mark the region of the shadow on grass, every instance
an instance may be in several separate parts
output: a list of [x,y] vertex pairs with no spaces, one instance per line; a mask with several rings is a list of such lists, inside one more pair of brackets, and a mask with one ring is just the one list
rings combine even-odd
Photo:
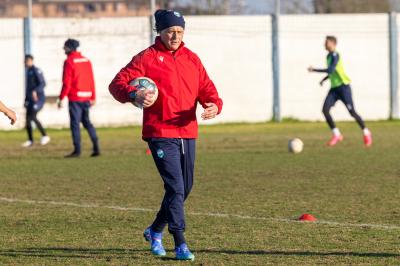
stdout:
[[[8,249],[0,249],[0,256],[15,257],[34,257],[67,258],[90,259],[104,259],[108,260],[117,259],[138,259],[149,252],[148,248],[142,249],[132,249],[110,248],[80,248],[58,247],[36,247],[34,248]],[[241,255],[253,255],[276,256],[321,256],[325,257],[334,256],[341,256],[364,257],[379,258],[400,257],[400,253],[366,252],[342,252],[338,251],[330,252],[302,251],[285,251],[263,250],[229,250],[207,249],[194,250],[194,254],[218,254]],[[162,260],[174,260],[174,257],[163,257]],[[173,250],[168,250],[169,254],[173,254]]]
[[379,258],[379,257],[383,258],[388,257],[400,257],[400,253],[390,253],[376,252],[378,253],[370,252],[342,252],[338,251],[332,252],[327,252],[305,251],[285,251],[263,250],[242,251],[240,250],[219,250],[207,249],[205,250],[194,250],[195,253],[215,253],[219,254],[240,255],[266,255],[289,256],[342,256],[365,257],[375,257]]
[[148,249],[130,249],[108,248],[93,248],[95,249],[87,248],[80,248],[58,247],[45,247],[41,248],[39,247],[37,248],[6,249],[0,249],[0,256],[15,257],[37,257],[66,258],[99,259],[135,259],[139,258],[134,254],[148,252]]

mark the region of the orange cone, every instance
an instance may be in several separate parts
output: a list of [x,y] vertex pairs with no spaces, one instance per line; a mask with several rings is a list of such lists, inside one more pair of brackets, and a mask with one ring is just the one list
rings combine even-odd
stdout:
[[306,214],[308,213],[302,215],[297,219],[300,221],[309,221],[309,222],[313,221],[317,221],[317,217],[316,219],[313,215],[309,214]]

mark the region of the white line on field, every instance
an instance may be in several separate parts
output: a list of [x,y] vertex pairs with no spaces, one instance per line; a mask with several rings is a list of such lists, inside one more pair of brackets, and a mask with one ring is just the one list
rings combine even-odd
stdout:
[[[89,204],[82,204],[70,202],[54,201],[33,200],[2,197],[0,197],[0,201],[4,202],[15,203],[21,203],[37,205],[47,205],[66,206],[80,208],[95,208],[110,209],[122,211],[145,212],[156,212],[157,210],[145,208],[130,207],[116,206],[105,205]],[[229,218],[234,218],[246,220],[260,220],[281,222],[292,223],[304,223],[294,219],[284,218],[261,217],[241,215],[237,214],[219,213],[205,212],[207,213],[195,212],[188,212],[187,215],[200,216],[212,217]],[[400,226],[392,225],[375,224],[361,223],[347,223],[319,220],[315,222],[307,222],[307,224],[327,225],[341,227],[347,227],[370,228],[380,229],[387,230],[400,230]]]

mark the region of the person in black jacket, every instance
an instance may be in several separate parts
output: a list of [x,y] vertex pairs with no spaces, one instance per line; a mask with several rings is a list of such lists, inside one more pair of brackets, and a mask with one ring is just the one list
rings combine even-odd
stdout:
[[45,101],[44,87],[46,85],[43,73],[40,69],[35,66],[33,60],[34,60],[33,56],[29,54],[25,56],[26,78],[26,92],[25,103],[24,105],[26,109],[26,127],[28,135],[28,140],[21,145],[24,147],[31,147],[34,142],[33,135],[32,122],[36,123],[36,126],[42,135],[40,142],[41,145],[47,145],[50,141],[50,137],[47,135],[45,130],[40,122],[37,118],[38,112],[43,108]]

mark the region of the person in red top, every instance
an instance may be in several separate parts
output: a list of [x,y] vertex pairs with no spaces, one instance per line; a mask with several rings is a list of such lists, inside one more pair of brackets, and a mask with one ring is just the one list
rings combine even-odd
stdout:
[[[146,229],[144,233],[145,239],[151,243],[151,250],[154,255],[164,256],[166,252],[162,244],[162,231],[168,223],[168,231],[174,236],[176,258],[180,260],[193,260],[194,256],[188,249],[184,235],[185,226],[184,203],[192,188],[195,156],[195,140],[198,135],[198,127],[196,115],[197,104],[200,103],[205,110],[201,116],[205,120],[214,118],[221,112],[223,103],[198,56],[186,47],[182,40],[184,34],[185,22],[183,17],[179,12],[170,10],[159,10],[155,13],[157,37],[155,44],[136,55],[115,77],[108,88],[116,100],[123,103],[136,103],[143,106],[143,139],[147,141],[158,170],[164,182],[165,194],[159,211],[152,225]],[[157,99],[152,92],[139,90],[129,83],[139,77],[148,77],[155,82],[159,90]]]
[[93,72],[91,63],[89,59],[83,56],[76,50],[79,46],[79,41],[72,39],[68,39],[64,45],[64,50],[67,56],[67,58],[64,63],[63,72],[63,84],[58,103],[58,107],[62,108],[62,101],[66,96],[69,100],[69,104],[70,126],[72,134],[74,149],[72,153],[65,156],[67,158],[79,157],[81,153],[81,146],[80,123],[82,123],[84,127],[88,132],[93,145],[93,151],[91,156],[95,157],[100,155],[98,140],[95,128],[91,122],[89,116],[89,108],[94,105],[96,97],[95,92],[95,88]]

